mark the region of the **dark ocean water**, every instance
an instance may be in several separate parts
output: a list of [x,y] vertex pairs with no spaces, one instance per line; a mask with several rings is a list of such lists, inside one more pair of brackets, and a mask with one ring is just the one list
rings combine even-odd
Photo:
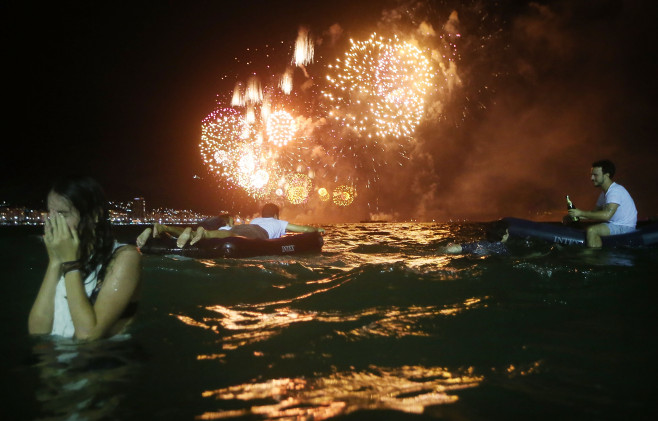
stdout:
[[[2,261],[2,419],[95,420],[292,419],[406,420],[441,419],[446,420],[571,419],[586,420],[653,419],[658,355],[656,305],[658,248],[601,250],[589,253],[581,248],[515,241],[511,257],[441,256],[433,252],[441,244],[482,238],[482,224],[378,224],[328,225],[323,253],[313,255],[217,260],[198,260],[144,255],[143,288],[138,317],[125,336],[89,344],[28,336],[26,329],[27,314],[40,284],[47,261],[37,229],[0,227],[0,254]],[[122,227],[118,238],[133,239],[139,227]]]

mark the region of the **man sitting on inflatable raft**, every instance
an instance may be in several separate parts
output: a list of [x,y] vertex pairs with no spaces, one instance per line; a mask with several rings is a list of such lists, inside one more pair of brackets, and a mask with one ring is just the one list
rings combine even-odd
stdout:
[[637,222],[637,211],[633,200],[627,190],[611,180],[615,173],[615,166],[610,160],[601,160],[593,163],[591,170],[591,179],[595,187],[599,187],[603,190],[597,201],[595,210],[586,211],[575,208],[568,211],[571,218],[585,218],[604,222],[589,226],[586,232],[586,242],[588,247],[597,248],[602,247],[601,236],[624,234],[635,230]]

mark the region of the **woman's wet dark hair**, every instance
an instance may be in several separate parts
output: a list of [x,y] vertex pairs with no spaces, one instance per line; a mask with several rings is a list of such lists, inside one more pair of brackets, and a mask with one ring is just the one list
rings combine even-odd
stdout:
[[80,241],[80,258],[85,274],[90,274],[100,263],[101,269],[98,277],[99,283],[104,278],[108,264],[112,257],[114,246],[114,237],[112,232],[107,201],[103,190],[99,183],[91,177],[74,175],[62,177],[54,182],[50,191],[68,199],[78,212],[80,216],[80,221],[77,228]]
[[508,229],[509,225],[506,221],[500,220],[491,223],[487,228],[485,234],[485,239],[490,242],[498,242],[502,240]]

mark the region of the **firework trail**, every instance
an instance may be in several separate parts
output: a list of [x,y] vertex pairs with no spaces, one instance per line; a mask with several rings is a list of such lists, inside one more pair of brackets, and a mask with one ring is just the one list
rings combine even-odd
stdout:
[[261,83],[258,77],[253,76],[248,80],[245,95],[245,100],[247,104],[257,104],[262,102],[263,96],[262,88]]
[[286,71],[281,77],[279,84],[281,91],[287,95],[291,93],[293,85],[293,76],[292,69],[287,69]]
[[304,28],[300,28],[297,39],[295,45],[294,59],[294,63],[298,66],[305,65],[312,63],[314,58],[314,47],[313,43],[308,34],[308,29]]
[[243,83],[237,82],[234,88],[233,93],[231,104],[231,106],[244,106],[245,104],[244,91],[242,84]]
[[314,45],[309,36],[308,29],[304,28],[299,28],[298,35],[295,45],[294,56],[293,63],[304,71],[305,77],[310,78],[307,72],[305,66],[313,62],[314,58]]

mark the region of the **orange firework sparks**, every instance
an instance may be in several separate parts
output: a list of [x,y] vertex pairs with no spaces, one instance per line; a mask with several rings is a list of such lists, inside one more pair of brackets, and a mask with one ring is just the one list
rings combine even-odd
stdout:
[[287,69],[286,71],[281,77],[279,84],[281,91],[287,95],[291,93],[293,85],[293,74],[291,69]]
[[237,82],[234,88],[233,93],[231,104],[233,106],[245,106],[244,90],[241,82]]
[[[426,112],[431,97],[434,112],[434,94],[448,85],[441,77],[454,72],[454,67],[447,64],[431,50],[427,40],[415,34],[407,40],[403,35],[384,37],[373,34],[363,41],[352,41],[349,50],[333,65],[328,66],[329,71],[324,84],[310,78],[305,66],[314,61],[315,46],[307,28],[300,29],[292,52],[289,43],[285,43],[286,52],[277,52],[274,43],[263,49],[247,49],[248,53],[264,51],[264,59],[287,54],[290,61],[282,63],[284,68],[270,70],[270,63],[250,72],[245,82],[238,82],[227,96],[233,109],[227,109],[205,119],[202,126],[201,151],[209,170],[241,188],[255,198],[271,194],[294,203],[305,203],[309,196],[311,181],[283,177],[302,164],[314,180],[333,184],[340,178],[350,182],[331,191],[323,188],[317,190],[320,201],[331,201],[339,206],[349,206],[356,198],[356,183],[367,189],[381,177],[386,166],[393,164],[404,165],[408,146]],[[295,66],[301,68],[308,80],[298,83],[300,89],[295,91],[293,85]],[[246,62],[255,62],[251,56]]]
[[408,137],[412,135],[424,113],[425,98],[432,83],[433,73],[429,60],[419,48],[410,43],[400,41],[396,36],[390,39],[385,39],[374,34],[366,41],[353,42],[343,61],[329,67],[335,71],[335,76],[327,76],[328,88],[322,95],[333,106],[328,115],[362,136],[381,139],[389,137],[396,138]]
[[321,201],[328,201],[331,197],[329,193],[326,188],[322,187],[323,188],[318,189],[318,194],[320,198]]
[[312,41],[309,36],[307,28],[300,28],[299,30],[297,39],[295,45],[294,58],[293,63],[299,66],[304,66],[308,64],[313,62],[314,54],[314,46]]
[[266,131],[269,141],[277,146],[286,146],[293,138],[296,131],[296,126],[295,121],[289,113],[283,110],[278,110],[268,116],[266,127]]
[[263,147],[258,134],[239,112],[230,108],[220,108],[215,110],[203,120],[200,148],[203,160],[210,172],[243,189],[253,197],[262,197],[270,193],[274,186],[275,180],[280,177],[277,161],[271,158],[271,153]]
[[251,104],[257,104],[261,102],[263,98],[261,83],[257,77],[253,76],[248,81],[245,93],[245,97],[246,103]]
[[348,206],[353,203],[356,196],[356,191],[354,187],[346,185],[341,185],[336,188],[333,193],[333,201],[336,205],[341,206]]
[[308,200],[309,194],[312,188],[312,181],[308,175],[301,173],[294,173],[286,176],[286,197],[289,202],[293,204],[300,204],[304,203]]
[[218,108],[211,113],[202,121],[202,131],[200,147],[203,160],[211,172],[219,176],[223,176],[231,181],[235,181],[233,177],[235,168],[233,158],[242,140],[240,135],[243,129],[245,122],[241,115],[235,110],[228,108]]

